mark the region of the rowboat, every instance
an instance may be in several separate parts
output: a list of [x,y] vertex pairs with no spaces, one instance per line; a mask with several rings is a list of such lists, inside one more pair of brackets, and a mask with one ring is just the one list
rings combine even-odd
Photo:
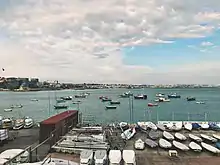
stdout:
[[215,147],[212,146],[206,143],[202,142],[201,145],[202,147],[209,151],[213,153],[217,153],[216,154],[220,153],[220,150]]
[[165,132],[164,130],[163,135],[167,140],[174,140],[174,136],[168,132],[166,130]]
[[160,137],[161,133],[159,131],[151,130],[149,133],[149,137],[154,140],[158,139]]
[[152,140],[147,138],[145,141],[145,144],[150,147],[153,148],[157,147],[158,145],[158,143]]
[[220,135],[214,134],[213,133],[213,137],[219,140],[220,140]]
[[189,144],[189,148],[196,152],[201,152],[202,151],[202,147],[198,144],[194,142],[190,142]]
[[213,137],[203,134],[200,134],[201,137],[206,140],[213,142],[217,142],[217,139]]
[[167,148],[165,149],[170,148],[172,147],[172,144],[166,140],[161,138],[159,141],[159,146],[162,148]]
[[132,138],[136,132],[135,128],[131,129],[133,128],[131,128],[126,130],[121,134],[122,139],[128,140]]
[[134,146],[135,149],[139,150],[143,150],[145,148],[145,144],[141,139],[137,139],[139,140],[135,141]]
[[185,123],[184,126],[185,129],[189,131],[193,130],[192,129],[192,124],[190,123]]
[[174,146],[178,149],[182,150],[183,151],[188,151],[189,149],[187,146],[179,142],[174,140],[173,142],[173,146]]
[[174,135],[178,140],[182,140],[183,141],[187,139],[186,136],[182,135],[184,134],[179,133],[175,133],[175,135]]
[[195,135],[191,134],[189,134],[189,138],[193,140],[198,142],[202,142],[202,139],[199,137]]
[[165,128],[163,124],[156,124],[157,128],[163,131],[165,131],[166,128]]

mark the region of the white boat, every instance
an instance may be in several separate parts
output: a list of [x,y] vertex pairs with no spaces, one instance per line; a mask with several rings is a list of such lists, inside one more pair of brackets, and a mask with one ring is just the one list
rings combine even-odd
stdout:
[[140,140],[142,139],[137,139],[139,140],[135,141],[134,146],[135,149],[139,150],[143,150],[145,148],[145,144],[144,141]]
[[171,129],[173,125],[173,123],[171,122],[169,122],[164,125],[169,129]]
[[217,142],[217,139],[215,138],[204,134],[200,134],[200,135],[203,139],[208,140],[212,142]]
[[172,144],[166,140],[161,138],[159,141],[159,146],[162,148],[167,148],[165,149],[170,148],[172,147]]
[[123,128],[129,125],[128,124],[127,122],[120,122],[119,124],[120,128]]
[[91,150],[82,150],[80,154],[80,165],[84,165],[82,164],[86,165],[84,164],[88,165],[91,165],[93,162],[93,151]]
[[209,124],[207,123],[200,123],[202,124],[198,124],[200,125],[202,129],[208,129],[209,128]]
[[95,163],[95,165],[103,165],[107,163],[107,152],[104,150],[96,150],[95,153],[94,157]]
[[22,108],[24,106],[20,104],[18,105],[11,105],[11,108]]
[[202,142],[201,145],[203,148],[213,153],[217,153],[216,154],[220,153],[220,150],[215,147],[212,146],[206,143]]
[[6,112],[11,112],[12,110],[12,108],[7,108],[3,110]]
[[37,99],[31,99],[31,101],[40,101]]
[[33,127],[34,123],[33,119],[28,117],[26,117],[24,121],[24,128],[28,129],[29,128]]
[[166,94],[159,93],[155,95],[157,96],[155,97],[164,97],[165,95]]
[[174,122],[172,126],[172,127],[169,128],[170,130],[177,131],[181,130],[183,125],[182,126],[182,122]]
[[183,141],[187,139],[186,136],[182,135],[184,134],[179,133],[175,133],[175,135],[174,135],[178,140],[182,140]]
[[165,132],[164,130],[163,135],[167,140],[174,140],[174,136],[170,133],[166,131]]
[[196,104],[205,104],[205,102],[199,101],[197,101]]
[[131,128],[126,130],[121,134],[122,139],[128,140],[132,138],[136,132],[135,128]]
[[135,152],[132,150],[123,150],[122,156],[124,161],[124,165],[136,165]]
[[179,149],[183,151],[188,151],[189,149],[186,145],[174,140],[173,142],[173,146],[174,146]]
[[163,124],[156,124],[157,128],[163,131],[165,131],[166,128],[165,128]]
[[24,126],[24,119],[19,119],[15,120],[15,121],[13,129],[15,130],[19,130],[23,128]]
[[109,165],[120,165],[122,158],[121,151],[119,150],[110,150],[109,155]]
[[147,138],[146,140],[145,138],[145,142],[146,144],[147,145],[152,148],[154,148],[158,146],[158,143],[152,140]]
[[154,123],[150,122],[137,122],[138,125],[141,129],[146,130],[149,128],[150,129],[157,130],[157,127]]
[[156,130],[155,132],[155,130],[151,130],[149,133],[149,137],[154,140],[158,139],[161,135],[161,132]]
[[190,142],[189,144],[189,148],[193,150],[193,151],[200,152],[202,151],[202,147],[198,144],[194,142]]
[[2,128],[5,129],[9,129],[13,128],[13,120],[10,118],[6,118],[2,119]]
[[213,133],[213,137],[219,140],[220,140],[220,135],[214,134]]
[[18,163],[24,163],[29,161],[29,152],[27,151],[22,150],[24,149],[10,149],[3,151],[0,155],[0,159],[5,159],[9,160],[10,158],[14,157],[19,154],[22,153],[21,155],[16,158],[14,164],[15,162]]
[[202,142],[202,139],[199,137],[195,135],[191,134],[189,134],[189,138],[198,142]]
[[189,131],[193,130],[192,129],[192,124],[190,123],[185,123],[184,126],[185,129]]
[[155,102],[170,102],[170,99],[166,99],[166,98],[161,97],[157,99],[156,98]]

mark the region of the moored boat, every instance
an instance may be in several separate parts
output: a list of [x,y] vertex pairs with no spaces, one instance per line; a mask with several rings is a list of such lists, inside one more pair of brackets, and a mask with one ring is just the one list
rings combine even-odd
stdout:
[[173,122],[172,128],[171,126],[169,129],[175,131],[180,131],[181,130],[183,125],[182,126],[182,122]]
[[86,98],[86,95],[82,94],[78,95],[75,95],[75,98]]
[[145,144],[150,147],[153,148],[157,147],[158,145],[158,143],[152,140],[147,138],[146,140],[145,138]]
[[196,101],[196,98],[194,97],[187,97],[187,99],[186,97],[187,101]]
[[133,96],[133,92],[132,94],[129,90],[129,92],[126,92],[120,95],[119,96],[119,97],[124,98],[130,98],[128,97]]
[[24,106],[20,104],[17,105],[11,105],[11,108],[22,108]]
[[12,110],[12,108],[7,108],[3,110],[6,112],[11,112]]
[[189,134],[189,138],[197,142],[202,142],[202,139],[198,136],[191,134]]
[[172,144],[168,141],[164,139],[161,138],[159,141],[159,145],[162,149],[163,148],[167,149],[172,147]]
[[57,104],[58,103],[62,103],[67,102],[65,100],[61,99],[56,99]]
[[177,93],[172,93],[174,94],[170,94],[169,93],[168,98],[181,98],[181,96],[176,94]]
[[176,148],[181,150],[184,151],[188,151],[189,149],[189,147],[188,147],[184,144],[174,140],[173,142],[172,142],[174,147],[176,147]]
[[37,99],[31,99],[31,101],[40,101]]
[[164,130],[163,135],[167,140],[174,140],[174,136],[170,133],[166,131],[165,132]]
[[107,97],[105,97],[101,99],[103,103],[104,102],[112,101],[113,100]]
[[164,97],[166,95],[162,93],[158,93],[157,92],[156,97]]
[[148,103],[148,105],[149,107],[158,106],[158,104],[152,103]]
[[199,101],[197,101],[196,104],[205,104],[205,102]]
[[53,106],[55,107],[53,108],[58,109],[67,109],[69,107],[67,105],[63,104],[58,104]]
[[135,128],[130,128],[126,130],[121,134],[122,139],[128,140],[132,138],[135,134],[136,132]]
[[151,130],[149,133],[149,137],[154,140],[158,139],[161,135],[161,132],[160,132],[156,130]]
[[186,136],[185,136],[182,134],[177,132],[177,134],[176,132],[174,136],[179,140],[183,141],[187,139]]
[[145,144],[143,140],[139,139],[136,141],[135,140],[134,147],[135,149],[139,150],[143,150],[145,148]]
[[203,134],[200,134],[201,137],[206,140],[213,142],[217,142],[217,139],[213,137]]
[[108,105],[104,108],[107,109],[117,109],[117,106]]
[[113,100],[109,102],[111,103],[109,104],[120,104],[120,101],[114,100],[116,101]]
[[162,97],[157,99],[156,98],[155,102],[170,102],[170,99],[167,99]]
[[202,151],[202,147],[198,144],[194,142],[190,142],[189,144],[189,148],[194,151],[197,152],[201,152]]
[[220,153],[220,150],[213,146],[203,142],[201,142],[201,146],[205,149],[213,153],[218,154]]
[[6,118],[2,119],[2,128],[5,129],[12,129],[13,127],[13,120],[10,118]]
[[142,99],[146,100],[147,99],[147,95],[145,94],[141,94],[134,96],[134,99],[140,100],[144,100]]
[[72,100],[72,96],[67,96],[63,97],[59,97],[62,99],[65,100]]

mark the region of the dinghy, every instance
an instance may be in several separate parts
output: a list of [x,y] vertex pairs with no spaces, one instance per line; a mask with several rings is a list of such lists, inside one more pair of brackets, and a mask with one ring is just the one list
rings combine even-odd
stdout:
[[213,137],[217,139],[218,140],[220,140],[220,135],[214,134],[213,133]]
[[153,123],[152,122],[148,122],[148,123],[147,127],[153,130],[157,130],[157,126]]
[[201,123],[200,125],[202,129],[208,129],[209,128],[209,124],[207,123]]
[[158,142],[157,144],[156,142],[152,140],[147,138],[145,141],[145,144],[150,147],[153,148],[157,147],[158,146]]
[[173,125],[174,124],[170,122],[165,125],[168,129],[172,129],[171,128]]
[[176,122],[172,124],[174,125],[168,129],[175,131],[178,131],[182,129],[182,122]]
[[198,144],[194,142],[190,142],[189,144],[189,148],[194,151],[197,152],[201,152],[202,151],[202,147]]
[[178,149],[182,150],[183,151],[188,151],[189,149],[186,145],[174,140],[173,142],[172,142],[174,146]]
[[174,140],[174,136],[170,133],[166,131],[165,132],[164,130],[163,135],[167,140]]
[[213,142],[217,142],[217,139],[213,137],[203,134],[200,134],[201,137],[206,140]]
[[172,147],[172,144],[166,140],[161,138],[159,141],[159,146],[162,148],[166,148],[167,149]]
[[159,131],[151,130],[149,133],[149,137],[154,140],[158,139],[160,137],[161,133]]
[[174,136],[179,140],[183,141],[187,139],[186,136],[182,135],[184,134],[179,133],[175,133],[175,135]]
[[209,123],[209,129],[213,130],[218,131],[220,130],[220,128],[217,124],[213,123]]
[[141,139],[137,139],[139,140],[135,141],[134,148],[138,150],[143,150],[145,148],[145,144]]
[[163,131],[165,131],[166,128],[165,128],[163,124],[156,124],[157,128]]
[[185,129],[189,131],[193,130],[192,129],[192,124],[190,123],[185,123],[184,126]]
[[120,122],[119,125],[121,129],[122,127],[122,129],[128,126],[128,123],[126,122]]
[[150,122],[137,122],[137,125],[142,129],[145,131],[149,128],[155,130],[157,130],[157,127],[154,123]]
[[128,140],[132,138],[136,132],[135,128],[131,128],[126,130],[121,134],[122,139]]
[[195,135],[191,134],[189,134],[189,138],[193,140],[198,142],[202,142],[202,139],[199,137]]
[[213,153],[217,153],[215,154],[220,153],[220,150],[215,147],[212,146],[206,143],[202,142],[201,145],[203,148]]
[[192,128],[195,129],[199,129],[201,126],[197,123],[192,123]]

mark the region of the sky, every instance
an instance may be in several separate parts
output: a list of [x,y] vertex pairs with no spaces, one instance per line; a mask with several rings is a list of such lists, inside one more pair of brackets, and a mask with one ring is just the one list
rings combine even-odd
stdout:
[[124,83],[147,84],[220,84],[220,0],[214,0],[117,0],[41,0],[0,0],[0,67],[5,68],[5,72],[1,72],[1,76],[32,77],[38,77],[42,80],[58,80],[62,82],[67,82],[80,83],[84,82],[91,83]]

